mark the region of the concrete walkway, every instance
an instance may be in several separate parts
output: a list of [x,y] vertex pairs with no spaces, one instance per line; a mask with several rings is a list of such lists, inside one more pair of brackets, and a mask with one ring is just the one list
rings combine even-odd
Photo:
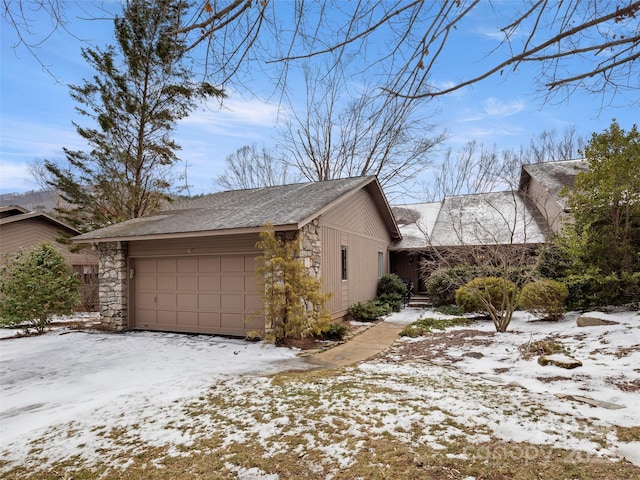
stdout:
[[399,332],[407,325],[400,323],[394,323],[383,321],[369,328],[362,333],[357,335],[344,343],[327,350],[312,355],[308,358],[310,362],[320,365],[326,368],[333,368],[351,365],[370,358],[389,347],[398,337]]

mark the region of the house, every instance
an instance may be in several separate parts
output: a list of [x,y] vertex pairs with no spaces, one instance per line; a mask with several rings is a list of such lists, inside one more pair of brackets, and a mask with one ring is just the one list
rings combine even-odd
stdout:
[[456,254],[473,249],[477,251],[488,246],[514,245],[534,253],[538,245],[547,241],[549,235],[560,230],[562,223],[570,217],[564,200],[559,194],[563,187],[571,187],[578,172],[587,170],[588,166],[584,160],[572,160],[524,165],[521,170],[519,185],[517,190],[445,197],[441,202],[400,205],[391,207],[403,237],[390,246],[391,271],[412,282],[417,292],[425,291],[424,279],[426,271],[436,269],[438,262],[435,250]]
[[32,211],[17,205],[0,206],[0,256],[15,254],[20,248],[32,248],[44,242],[51,243],[72,268],[74,272],[81,276],[83,288],[82,306],[89,309],[97,306],[97,271],[98,259],[97,254],[89,249],[83,249],[78,252],[73,251],[66,245],[58,241],[62,238],[70,238],[79,234],[78,230],[42,212]]
[[323,291],[332,294],[327,306],[334,318],[342,317],[350,305],[374,298],[379,277],[388,272],[388,248],[393,241],[400,239],[400,232],[380,185],[374,176],[222,192],[177,203],[155,214],[106,227],[74,238],[76,242],[93,244],[100,254],[100,301],[103,326],[113,330],[137,329],[245,336],[248,331],[265,329],[265,319],[260,313],[263,305],[255,270],[255,258],[262,253],[255,246],[260,232],[268,222],[281,237],[300,241],[300,256],[311,273],[322,280]]

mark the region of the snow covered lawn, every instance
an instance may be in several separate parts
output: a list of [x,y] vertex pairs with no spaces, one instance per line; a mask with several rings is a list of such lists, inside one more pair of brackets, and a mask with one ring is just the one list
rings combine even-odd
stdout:
[[[634,311],[612,314],[594,313],[589,315],[616,321],[616,325],[579,328],[574,313],[557,323],[537,322],[519,312],[507,333],[496,334],[491,323],[482,321],[413,339],[400,338],[389,350],[359,365],[333,371],[303,371],[310,366],[290,350],[214,337],[140,332],[110,334],[59,329],[40,337],[0,340],[0,472],[22,477],[40,470],[84,472],[85,478],[95,476],[131,478],[165,478],[239,478],[244,479],[413,477],[418,474],[440,478],[537,478],[541,471],[547,478],[640,478],[640,456],[640,317]],[[553,342],[583,365],[572,370],[538,364],[536,355],[527,355],[521,347],[534,345],[536,341]],[[385,321],[407,324],[420,317],[445,317],[430,311],[406,309]],[[612,477],[610,468],[621,470]],[[304,372],[272,374],[292,370]]]

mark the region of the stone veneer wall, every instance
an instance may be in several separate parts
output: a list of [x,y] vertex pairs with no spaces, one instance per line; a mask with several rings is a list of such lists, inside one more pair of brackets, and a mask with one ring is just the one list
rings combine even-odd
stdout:
[[101,318],[101,324],[106,330],[121,331],[129,328],[127,311],[128,305],[127,244],[122,242],[106,242],[98,244],[99,258],[99,298]]
[[314,219],[314,220],[301,228],[300,233],[300,256],[311,275],[320,280],[321,276],[321,266],[322,248],[320,236],[320,230],[319,219]]

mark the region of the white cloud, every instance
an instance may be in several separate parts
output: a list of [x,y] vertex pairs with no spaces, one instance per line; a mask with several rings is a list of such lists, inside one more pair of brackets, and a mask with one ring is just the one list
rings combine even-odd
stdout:
[[491,26],[493,27],[480,28],[476,30],[477,33],[485,37],[499,42],[505,40],[505,34],[496,26]]
[[30,173],[27,164],[20,164],[10,163],[3,159],[0,163],[0,193],[12,193],[18,191],[35,190],[39,189],[39,186]]
[[67,127],[51,124],[19,120],[8,121],[4,118],[0,138],[1,149],[3,160],[8,154],[13,158],[21,158],[26,162],[39,158],[46,158],[51,159],[63,156],[62,148],[66,147],[71,149],[84,148],[84,143],[71,124]]
[[521,112],[525,107],[525,102],[521,100],[516,100],[508,102],[503,102],[495,97],[489,97],[484,102],[484,110],[486,115],[494,117],[505,117]]
[[226,99],[221,106],[210,104],[201,109],[196,111],[180,122],[182,127],[193,128],[212,134],[219,134],[235,136],[247,136],[246,132],[259,128],[271,129],[275,127],[277,123],[286,113],[283,107],[275,103],[265,102],[257,99],[245,100],[238,97]]

